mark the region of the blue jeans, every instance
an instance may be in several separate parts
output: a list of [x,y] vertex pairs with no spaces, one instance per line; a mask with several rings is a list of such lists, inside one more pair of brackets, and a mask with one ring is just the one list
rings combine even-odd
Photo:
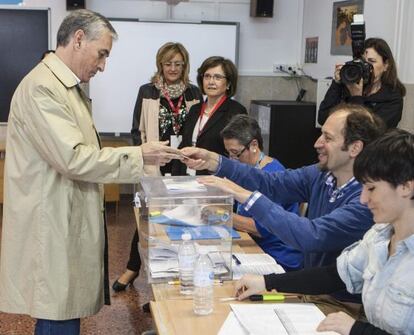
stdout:
[[37,319],[35,330],[35,335],[80,335],[80,319],[76,319],[57,321],[53,320]]

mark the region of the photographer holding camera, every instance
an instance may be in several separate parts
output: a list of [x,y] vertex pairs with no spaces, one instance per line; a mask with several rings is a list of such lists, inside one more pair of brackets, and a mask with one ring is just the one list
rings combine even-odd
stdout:
[[358,104],[363,105],[369,108],[376,114],[383,119],[388,128],[395,128],[401,119],[403,106],[403,98],[407,90],[398,78],[395,61],[390,48],[384,40],[379,38],[370,38],[365,40],[365,27],[363,21],[357,23],[354,16],[354,22],[351,26],[353,56],[353,60],[344,64],[337,64],[335,67],[334,79],[324,98],[319,107],[318,122],[323,125],[329,115],[330,109],[342,102]]

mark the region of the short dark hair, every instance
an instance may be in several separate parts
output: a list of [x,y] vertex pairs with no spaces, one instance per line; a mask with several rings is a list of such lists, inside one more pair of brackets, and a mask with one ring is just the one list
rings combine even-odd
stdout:
[[363,183],[371,181],[385,181],[396,187],[408,181],[414,180],[414,135],[402,129],[392,129],[379,138],[369,144],[357,157],[354,164],[354,175],[357,180]]
[[220,133],[223,139],[235,139],[239,141],[243,145],[247,146],[252,140],[256,139],[258,142],[259,149],[263,151],[263,140],[260,127],[256,120],[247,115],[239,114],[234,116],[226,126]]
[[341,103],[334,107],[331,111],[330,115],[339,112],[346,112],[347,114],[344,126],[342,132],[344,139],[343,150],[346,150],[354,142],[358,140],[363,142],[364,147],[383,134],[386,130],[386,126],[383,120],[379,117],[371,112],[368,108],[361,105]]
[[83,30],[87,39],[90,40],[95,40],[99,38],[102,34],[104,30],[109,31],[113,39],[117,39],[117,34],[115,30],[107,18],[98,13],[88,10],[84,9],[80,9],[74,11],[65,17],[59,28],[57,35],[57,46],[67,46],[71,38],[77,30]]
[[203,86],[203,76],[205,72],[209,69],[220,65],[222,68],[226,77],[227,82],[229,86],[226,92],[227,97],[231,97],[236,94],[237,87],[238,75],[238,71],[234,63],[230,60],[220,56],[213,56],[206,59],[198,69],[197,82],[200,89],[203,94],[205,93]]

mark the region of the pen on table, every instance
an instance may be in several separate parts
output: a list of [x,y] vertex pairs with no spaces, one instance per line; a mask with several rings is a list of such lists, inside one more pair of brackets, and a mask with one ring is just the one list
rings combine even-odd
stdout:
[[[251,301],[284,301],[285,297],[283,294],[266,294],[262,295],[252,295],[247,298]],[[222,298],[219,300],[223,302],[230,301],[235,301],[239,299],[236,297],[229,297],[227,298]]]
[[[173,281],[168,281],[168,284],[171,285],[180,285],[180,280],[171,280]],[[215,284],[223,284],[223,280],[218,279],[214,279],[213,282]]]
[[237,265],[241,265],[241,263],[239,259],[233,254],[232,257],[235,261]]

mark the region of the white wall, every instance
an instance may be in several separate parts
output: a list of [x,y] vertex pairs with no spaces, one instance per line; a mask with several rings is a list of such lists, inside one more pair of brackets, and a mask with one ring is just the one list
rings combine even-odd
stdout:
[[[364,17],[366,25],[366,33],[367,37],[380,37],[386,40],[390,46],[396,60],[399,77],[406,86],[407,90],[407,94],[404,100],[404,106],[402,120],[398,126],[414,132],[414,88],[412,84],[414,84],[414,41],[413,37],[414,25],[414,1],[410,0],[364,0]],[[302,47],[302,61],[304,58],[304,43],[306,37],[319,37],[318,64],[304,64],[304,69],[307,74],[319,79],[332,76],[335,63],[341,63],[351,59],[349,56],[334,56],[330,55],[330,49],[332,25],[332,8],[334,0],[304,0],[304,11]]]
[[[184,20],[197,21],[204,20],[240,22],[239,70],[241,75],[252,75],[273,76],[272,67],[274,63],[295,64],[300,61],[302,28],[303,0],[274,0],[274,18],[253,18],[249,16],[250,8],[250,0],[191,0],[172,6],[163,1],[129,0],[86,0],[87,8],[99,12],[107,17],[118,18],[136,18],[150,20]],[[52,48],[55,47],[57,30],[66,13],[66,0],[23,0],[23,6],[30,7],[50,7],[52,11]],[[206,48],[215,41],[206,41]],[[171,36],[172,41],[175,36]]]
[[[158,20],[184,20],[197,21],[204,20],[240,22],[239,70],[241,75],[273,75],[272,68],[273,63],[297,63],[299,59],[302,30],[302,22],[303,0],[285,0],[275,1],[274,18],[253,18],[249,17],[250,9],[250,0],[232,0],[220,1],[198,0],[179,3],[178,5],[169,7],[164,2],[131,0],[89,0],[87,4],[89,9],[99,12],[104,15],[110,17],[134,18]],[[205,47],[214,42],[206,40]],[[173,35],[170,40],[175,40]]]
[[413,34],[414,28],[414,1],[410,0],[400,0],[400,1],[396,31],[396,44],[398,52],[396,56],[396,60],[399,65],[401,80],[405,83],[414,84],[414,42]]
[[[318,56],[318,63],[314,64],[305,64],[303,68],[307,74],[319,79],[333,75],[333,70],[336,63],[341,63],[350,60],[351,56],[338,56],[330,54],[330,50],[332,27],[332,13],[334,0],[304,0],[304,15],[303,26],[302,53],[301,60],[303,63],[304,55],[304,48],[305,38],[310,37],[319,37]],[[380,37],[388,42],[394,53],[396,53],[396,45],[395,34],[398,0],[364,0],[364,17],[366,25],[366,37]]]

